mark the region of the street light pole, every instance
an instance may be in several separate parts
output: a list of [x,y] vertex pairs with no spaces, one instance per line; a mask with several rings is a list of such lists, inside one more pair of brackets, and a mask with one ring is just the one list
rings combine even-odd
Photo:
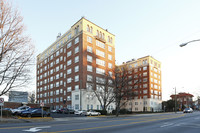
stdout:
[[196,39],[198,40],[194,40],[184,43],[183,43],[178,46],[183,47],[192,42],[200,41],[200,39]]
[[176,94],[176,86],[175,89],[175,114],[176,112],[176,99],[177,101]]

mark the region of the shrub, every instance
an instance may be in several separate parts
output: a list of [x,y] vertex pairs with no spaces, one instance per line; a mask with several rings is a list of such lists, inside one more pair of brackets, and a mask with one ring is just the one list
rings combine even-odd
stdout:
[[102,115],[107,115],[107,111],[105,110],[94,110],[94,111],[102,113],[100,114]]
[[2,110],[2,113],[3,117],[12,117],[12,112],[8,110]]

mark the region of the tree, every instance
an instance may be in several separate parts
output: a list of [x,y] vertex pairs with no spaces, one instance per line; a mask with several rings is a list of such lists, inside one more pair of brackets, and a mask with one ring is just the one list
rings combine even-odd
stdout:
[[132,69],[129,70],[127,65],[125,65],[121,67],[116,67],[114,72],[115,76],[112,80],[114,88],[113,91],[115,99],[116,107],[116,116],[120,115],[119,114],[120,109],[125,106],[128,101],[133,99],[137,94],[138,93],[134,93],[133,89],[140,80],[140,77],[136,77],[138,78],[136,79],[133,84]]
[[16,88],[23,87],[27,84],[30,79],[30,71],[29,71],[31,63],[33,59],[34,48],[31,42],[29,37],[24,35],[25,28],[23,22],[23,18],[19,13],[17,9],[12,8],[10,3],[9,3],[5,0],[1,0],[0,3],[0,96],[5,94],[9,92],[10,89]]
[[96,84],[97,82],[96,88],[98,89],[94,89],[93,87],[93,91],[98,100],[99,101],[102,108],[102,110],[106,110],[109,105],[113,102],[114,102],[115,99],[113,91],[112,77],[108,74],[106,74],[101,77],[96,78]]
[[164,111],[164,108],[166,112],[170,112],[174,111],[175,103],[175,101],[173,100],[169,100],[167,101],[163,101],[162,104],[162,108]]
[[35,103],[36,97],[35,98],[36,94],[35,96],[35,91],[31,91],[33,92],[29,92],[28,95],[28,102],[31,103]]

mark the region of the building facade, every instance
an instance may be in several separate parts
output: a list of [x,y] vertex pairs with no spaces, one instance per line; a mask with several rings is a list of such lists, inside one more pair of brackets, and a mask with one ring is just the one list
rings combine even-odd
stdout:
[[14,91],[10,91],[9,93],[9,97],[8,101],[10,102],[14,102],[23,103],[21,102],[25,103],[28,103],[28,92]]
[[131,88],[134,93],[135,94],[134,99],[128,101],[125,108],[131,111],[137,112],[144,111],[153,111],[153,112],[157,111],[161,111],[162,107],[162,93],[161,74],[161,63],[152,57],[151,56],[147,56],[137,59],[138,60],[132,59],[131,61],[125,62],[121,65],[118,66],[119,68],[124,66],[128,68],[128,78],[132,79],[133,80],[128,83],[129,84]]
[[193,99],[191,98],[195,97],[193,95],[188,93],[182,92],[183,93],[179,93],[175,95],[173,95],[169,96],[173,99],[171,100],[175,100],[176,98],[177,102],[177,109],[182,110],[185,108],[192,107],[193,107]]
[[[115,36],[106,30],[91,22],[83,17],[70,28],[66,33],[62,35],[58,35],[57,40],[47,48],[47,49],[37,56],[37,85],[36,89],[37,95],[37,102],[39,103],[44,102],[44,104],[53,108],[62,108],[64,107],[76,109],[76,110],[81,109],[87,110],[88,109],[102,109],[98,101],[92,92],[92,90],[96,88],[96,82],[93,82],[98,78],[99,78],[106,73],[112,74],[112,70],[115,66]],[[113,107],[115,105],[109,105]]]

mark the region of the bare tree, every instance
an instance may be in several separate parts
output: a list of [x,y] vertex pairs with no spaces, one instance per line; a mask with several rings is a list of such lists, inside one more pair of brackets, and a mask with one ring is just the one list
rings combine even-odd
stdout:
[[35,91],[31,91],[33,92],[29,92],[28,95],[28,102],[31,103],[35,103],[36,97]]
[[25,28],[23,22],[23,18],[19,13],[17,9],[13,9],[10,3],[9,3],[5,0],[1,0],[0,3],[0,96],[5,94],[9,92],[12,88],[18,88],[23,86],[27,84],[30,78],[30,67],[33,56],[34,51],[34,47],[31,45],[29,37],[24,35],[24,32]]
[[93,91],[98,100],[99,101],[102,108],[102,110],[106,110],[109,105],[113,102],[115,101],[115,99],[113,91],[112,77],[111,76],[106,74],[106,75],[101,76],[103,77],[97,77],[96,80],[96,89],[93,89]]
[[128,68],[126,65],[121,67],[116,67],[115,70],[115,78],[113,78],[113,84],[114,88],[113,91],[115,99],[116,107],[116,116],[120,115],[119,114],[120,109],[125,106],[128,101],[133,99],[137,94],[134,93],[133,89],[139,81],[138,79],[135,83],[134,81],[133,83],[132,70],[128,70]]
[[133,87],[135,87],[140,80],[140,79],[138,76],[136,81],[133,80],[132,69],[128,71],[128,67],[126,65],[122,67],[117,67],[111,72],[115,74],[113,75],[109,74],[109,73],[104,75],[101,77],[96,78],[96,89],[92,88],[94,93],[101,105],[103,110],[106,110],[109,105],[113,102],[115,103],[116,107],[116,116],[120,115],[119,114],[120,109],[125,106],[128,101],[133,99],[137,94],[133,92]]

